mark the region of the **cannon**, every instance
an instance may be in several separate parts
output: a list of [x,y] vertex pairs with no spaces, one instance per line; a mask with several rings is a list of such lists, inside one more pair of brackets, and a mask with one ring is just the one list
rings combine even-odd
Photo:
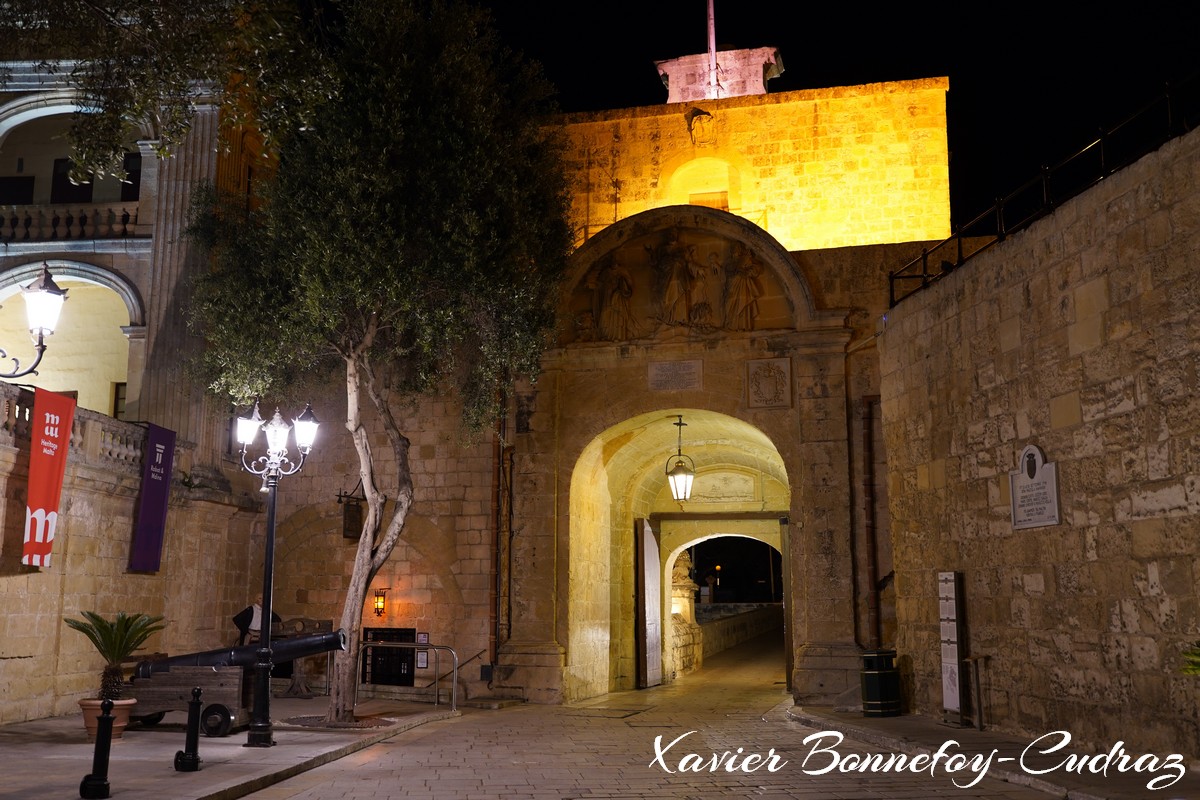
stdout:
[[[246,672],[257,665],[260,644],[245,645],[141,661],[136,665],[128,694],[138,700],[133,717],[145,725],[156,725],[168,711],[186,711],[193,687],[201,687],[204,706],[201,716],[201,727],[206,736],[225,736],[236,726],[247,723],[251,681],[246,679]],[[346,633],[340,630],[272,640],[272,662],[278,663],[346,648]]]

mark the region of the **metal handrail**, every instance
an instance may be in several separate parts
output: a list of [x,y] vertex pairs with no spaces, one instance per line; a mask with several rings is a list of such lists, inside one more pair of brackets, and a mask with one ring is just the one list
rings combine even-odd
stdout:
[[451,711],[457,711],[457,682],[459,663],[456,651],[450,646],[425,643],[368,641],[360,642],[355,671],[356,677],[353,706],[357,705],[358,690],[362,682],[358,677],[361,673],[362,656],[366,647],[402,648],[420,650],[433,650],[435,655],[434,674],[434,705],[440,705],[440,651],[444,650],[450,652],[452,659],[452,668]]
[[[1054,211],[1056,207],[1178,136],[1192,130],[1200,113],[1200,73],[1195,73],[1179,83],[1168,86],[1164,92],[1111,128],[1100,130],[1098,137],[1074,153],[1051,166],[1043,166],[1039,175],[1025,182],[944,240],[922,251],[921,255],[889,274],[889,307],[893,308],[903,299],[935,282],[969,259]],[[1120,148],[1116,140],[1123,134],[1131,138]],[[974,248],[964,253],[964,242]],[[941,254],[952,246],[953,251],[946,255]],[[1144,130],[1138,126],[1150,126],[1150,131]]]

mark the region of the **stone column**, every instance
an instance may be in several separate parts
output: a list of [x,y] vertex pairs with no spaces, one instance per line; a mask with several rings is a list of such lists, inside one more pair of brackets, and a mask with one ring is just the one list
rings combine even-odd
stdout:
[[855,565],[851,548],[852,526],[848,435],[845,398],[844,356],[840,353],[814,355],[794,360],[799,383],[803,382],[798,408],[799,437],[796,463],[804,466],[793,483],[792,527],[789,533],[790,587],[793,601],[787,619],[796,646],[791,689],[797,703],[831,703],[841,695],[857,690],[860,680],[861,650],[855,640]]
[[[560,703],[564,700],[563,681],[565,650],[557,636],[559,586],[566,587],[566,558],[560,571],[559,542],[568,542],[567,486],[570,477],[557,474],[562,467],[547,468],[556,462],[557,435],[553,428],[559,423],[549,415],[535,415],[538,402],[552,404],[557,388],[557,374],[547,370],[539,381],[539,391],[518,398],[513,484],[515,488],[514,526],[511,547],[509,638],[500,644],[493,685],[501,696],[520,696],[531,702]],[[549,430],[533,428],[535,421]]]
[[131,420],[138,420],[143,419],[141,408],[141,395],[146,356],[146,326],[126,326],[121,329],[128,341],[128,361],[125,408],[125,418]]
[[670,671],[673,677],[695,671],[701,667],[703,662],[703,635],[700,627],[695,620],[695,595],[698,585],[689,577],[693,562],[687,550],[683,550],[677,557],[672,573],[671,594],[671,634]]
[[[203,395],[202,387],[189,385],[185,370],[186,360],[196,348],[196,340],[188,333],[186,321],[189,304],[187,275],[197,257],[186,234],[193,192],[200,183],[213,180],[217,160],[218,138],[218,114],[215,106],[198,106],[191,130],[168,159],[143,164],[146,191],[140,202],[140,225],[153,221],[153,241],[146,290],[146,333],[144,347],[145,366],[138,398],[138,417],[175,430],[181,440],[196,443],[198,464],[216,463],[216,454],[219,450],[220,414],[214,403]],[[143,143],[143,153],[150,149]]]

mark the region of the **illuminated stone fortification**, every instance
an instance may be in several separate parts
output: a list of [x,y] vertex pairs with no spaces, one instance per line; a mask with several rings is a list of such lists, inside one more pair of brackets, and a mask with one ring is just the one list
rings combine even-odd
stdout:
[[687,203],[725,209],[762,227],[790,251],[942,239],[950,234],[948,153],[946,131],[946,77],[811,90],[617,110],[566,117],[573,194],[572,221],[580,244],[608,225],[648,209]]
[[[1181,674],[1182,650],[1198,637],[1197,575],[1200,516],[1196,364],[1200,362],[1200,293],[1195,282],[1200,200],[1196,190],[1200,137],[1195,131],[1143,158],[892,310],[879,341],[899,628],[896,646],[910,669],[912,710],[936,715],[943,706],[937,573],[960,571],[971,656],[987,656],[981,683],[985,724],[1035,734],[1066,728],[1078,742],[1106,748],[1119,739],[1148,752],[1200,752],[1200,701],[1194,676]],[[1061,524],[1030,528],[1014,527],[1009,478],[1028,445],[1036,445],[1056,467]]]

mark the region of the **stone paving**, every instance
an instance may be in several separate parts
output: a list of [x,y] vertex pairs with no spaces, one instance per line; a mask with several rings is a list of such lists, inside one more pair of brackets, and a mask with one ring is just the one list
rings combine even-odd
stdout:
[[[298,719],[323,712],[326,698],[272,700],[276,747],[245,748],[246,732],[200,741],[201,768],[198,772],[176,773],[172,759],[185,742],[181,724],[169,720],[150,730],[131,730],[113,746],[109,775],[114,800],[286,800],[376,800],[513,798],[517,800],[673,798],[692,800],[727,797],[868,800],[932,798],[1035,800],[1056,797],[1071,800],[1200,800],[1200,772],[1193,768],[1161,791],[1147,786],[1156,773],[1056,769],[1068,751],[1025,759],[1028,740],[988,730],[944,726],[924,716],[864,718],[861,713],[795,707],[784,686],[782,648],[745,644],[707,660],[704,670],[664,687],[612,694],[570,706],[520,705],[497,709],[462,708],[460,713],[427,704],[375,699],[360,704],[358,715],[387,722],[378,730],[297,727]],[[35,800],[79,797],[79,781],[90,771],[92,752],[77,714],[0,727],[0,800]],[[930,758],[951,741],[950,754],[961,754],[956,775],[938,769],[840,771],[872,753],[878,760]],[[987,762],[984,778],[969,767]],[[836,756],[839,769],[826,771]]]
[[[938,797],[1043,800],[1054,795],[985,777],[969,788],[956,788],[944,772],[809,775],[827,765],[833,756],[810,755],[803,739],[817,730],[789,717],[792,700],[785,690],[782,652],[761,653],[744,646],[711,659],[702,672],[647,691],[615,693],[592,702],[563,707],[529,705],[494,711],[466,711],[461,719],[429,723],[249,796],[257,800],[386,800],[507,798],[513,800],[660,798],[698,800],[719,797],[795,798],[917,798]],[[728,751],[748,770],[708,769],[714,755]],[[868,751],[847,740],[835,748],[842,758]],[[961,784],[975,778],[964,771]],[[703,763],[701,771],[687,770]]]

